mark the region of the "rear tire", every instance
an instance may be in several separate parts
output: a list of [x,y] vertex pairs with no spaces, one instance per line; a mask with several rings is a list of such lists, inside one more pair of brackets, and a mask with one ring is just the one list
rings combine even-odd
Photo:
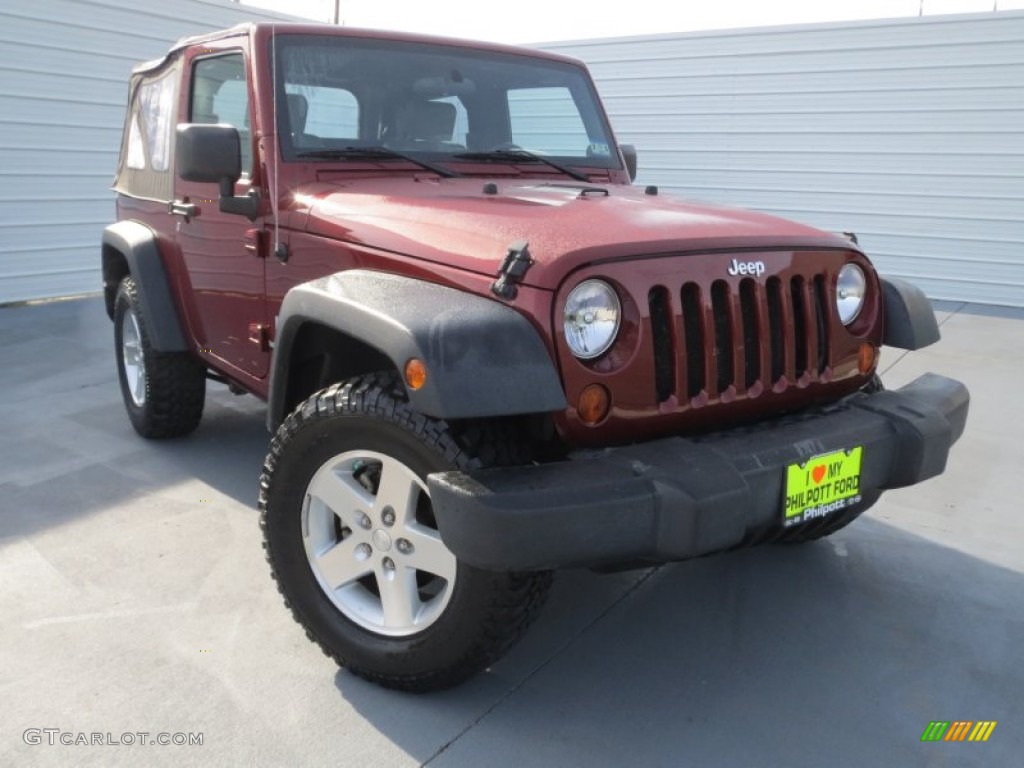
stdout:
[[328,656],[357,675],[387,687],[420,692],[452,687],[490,665],[507,651],[536,617],[551,583],[551,573],[502,573],[479,570],[457,561],[440,539],[424,479],[432,472],[480,467],[485,431],[476,433],[473,452],[444,422],[426,417],[412,409],[396,376],[378,373],[341,382],[311,396],[286,419],[272,440],[261,478],[259,500],[265,552],[278,588],[297,622]]
[[115,300],[114,320],[116,357],[119,381],[124,403],[133,427],[142,436],[148,438],[167,438],[183,436],[195,430],[201,420],[205,398],[205,366],[186,352],[161,352],[153,349],[141,310],[137,287],[132,277],[128,276],[121,281]]

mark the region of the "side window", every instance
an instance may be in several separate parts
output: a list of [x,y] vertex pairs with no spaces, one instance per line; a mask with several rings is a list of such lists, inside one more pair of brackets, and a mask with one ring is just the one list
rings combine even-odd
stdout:
[[190,102],[190,120],[195,123],[228,123],[238,130],[241,142],[241,157],[243,174],[250,175],[252,167],[252,148],[248,96],[244,59],[241,53],[201,59],[194,64]]
[[508,90],[508,107],[512,142],[522,148],[547,154],[567,156],[584,156],[593,151],[581,116],[569,89],[565,87],[541,87]]
[[349,91],[343,88],[285,83],[287,123],[290,127],[294,146],[298,149],[321,146],[319,139],[343,139],[356,140],[359,136],[359,106],[356,97]]

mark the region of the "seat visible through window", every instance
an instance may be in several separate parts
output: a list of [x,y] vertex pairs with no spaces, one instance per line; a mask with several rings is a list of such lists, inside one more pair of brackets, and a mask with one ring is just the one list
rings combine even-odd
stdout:
[[431,101],[408,102],[396,114],[394,137],[390,143],[409,149],[418,149],[444,151],[463,148],[452,141],[456,122],[457,114],[455,106],[450,103]]

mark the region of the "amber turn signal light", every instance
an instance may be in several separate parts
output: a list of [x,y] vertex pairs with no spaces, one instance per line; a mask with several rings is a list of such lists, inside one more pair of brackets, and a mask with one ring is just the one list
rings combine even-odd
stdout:
[[861,343],[858,354],[858,369],[861,374],[867,374],[873,369],[877,360],[878,349],[872,344],[868,343]]
[[603,385],[597,384],[590,384],[583,389],[578,397],[577,411],[581,420],[589,426],[593,426],[604,420],[610,409],[610,396],[607,389]]
[[426,367],[422,360],[415,358],[411,358],[407,363],[405,367],[405,379],[408,386],[411,390],[419,390],[424,386],[427,376],[427,372]]

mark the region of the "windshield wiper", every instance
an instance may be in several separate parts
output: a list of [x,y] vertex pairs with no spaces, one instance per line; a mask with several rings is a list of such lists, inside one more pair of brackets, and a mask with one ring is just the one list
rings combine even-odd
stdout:
[[374,145],[370,146],[351,146],[340,148],[329,148],[304,151],[297,153],[296,157],[303,158],[348,159],[402,159],[446,178],[460,177],[462,174],[416,158],[408,154],[383,146]]
[[540,162],[556,170],[577,180],[585,182],[591,181],[588,176],[539,154],[523,149],[503,149],[455,154],[454,158],[471,160],[490,161],[497,161],[520,160]]

